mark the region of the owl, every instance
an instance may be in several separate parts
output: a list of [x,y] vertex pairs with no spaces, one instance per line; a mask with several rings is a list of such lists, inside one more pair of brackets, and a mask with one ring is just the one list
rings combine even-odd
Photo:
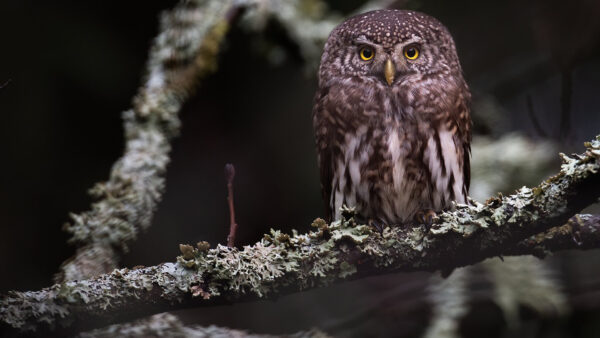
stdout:
[[313,125],[315,133],[323,196],[329,220],[339,219],[341,206],[354,206],[358,214],[367,220],[383,226],[417,220],[425,224],[437,212],[450,207],[452,201],[466,204],[470,178],[469,158],[471,134],[470,105],[471,95],[463,76],[453,39],[446,27],[434,18],[418,12],[402,10],[377,10],[352,17],[343,22],[330,33],[323,52],[318,73],[319,80],[313,111]]

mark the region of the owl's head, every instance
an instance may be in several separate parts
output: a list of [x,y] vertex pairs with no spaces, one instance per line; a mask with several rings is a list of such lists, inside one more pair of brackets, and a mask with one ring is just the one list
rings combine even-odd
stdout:
[[417,76],[421,79],[429,75],[446,75],[450,77],[460,76],[461,70],[454,42],[447,28],[436,19],[419,12],[403,10],[376,10],[349,18],[334,29],[328,38],[321,61],[319,72],[320,85],[333,81],[342,81],[358,77],[364,80],[390,86]]

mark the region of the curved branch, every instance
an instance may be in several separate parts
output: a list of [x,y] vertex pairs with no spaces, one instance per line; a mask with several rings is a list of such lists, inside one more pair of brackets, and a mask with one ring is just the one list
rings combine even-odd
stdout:
[[108,181],[99,183],[89,191],[97,200],[88,211],[71,215],[72,221],[63,228],[72,235],[70,242],[79,246],[75,255],[63,263],[55,278],[56,282],[89,278],[112,271],[117,266],[119,250],[127,250],[127,244],[135,239],[139,231],[149,227],[155,210],[163,195],[166,167],[169,162],[170,140],[179,133],[180,125],[177,113],[201,77],[216,69],[216,56],[221,42],[230,25],[239,18],[243,9],[250,9],[246,16],[254,27],[260,29],[268,17],[275,17],[288,29],[290,36],[299,46],[308,63],[313,65],[319,58],[321,48],[330,31],[342,19],[336,16],[325,17],[325,5],[321,2],[313,2],[308,7],[301,1],[253,0],[222,0],[216,1],[182,0],[173,10],[163,13],[159,33],[150,52],[145,81],[134,100],[134,108],[123,113],[126,145],[124,154],[113,166]]
[[209,250],[204,246],[194,249],[186,245],[177,263],[168,263],[135,270],[121,269],[91,280],[65,282],[36,292],[12,292],[0,301],[0,324],[11,330],[58,330],[75,331],[127,320],[154,313],[194,306],[203,306],[276,297],[301,290],[329,285],[337,282],[392,272],[423,270],[446,270],[478,262],[490,257],[511,254],[535,254],[541,244],[548,250],[597,248],[600,240],[600,227],[595,216],[579,216],[584,222],[568,223],[574,233],[579,232],[578,241],[571,241],[557,230],[554,235],[531,244],[531,236],[563,224],[579,210],[596,202],[600,193],[600,137],[586,144],[586,154],[569,157],[562,155],[564,161],[560,173],[532,189],[524,187],[512,195],[496,197],[476,206],[458,205],[454,211],[441,213],[429,230],[422,226],[409,225],[389,227],[380,233],[365,225],[356,225],[351,208],[343,210],[345,219],[328,224],[318,218],[312,225],[318,229],[305,234],[288,235],[274,230],[259,242],[240,250],[223,246]]
[[70,242],[81,245],[74,257],[63,263],[55,279],[59,281],[90,278],[96,275],[109,272],[117,266],[116,249],[127,250],[127,244],[136,238],[138,231],[150,226],[154,211],[164,192],[166,167],[169,162],[170,139],[179,133],[180,125],[177,113],[200,77],[215,68],[215,60],[219,44],[228,29],[231,9],[235,8],[234,1],[214,1],[202,8],[190,1],[182,1],[176,8],[161,15],[161,33],[155,39],[148,62],[146,80],[134,100],[134,108],[123,113],[126,142],[124,155],[114,164],[108,181],[96,184],[89,192],[99,200],[94,203],[89,211],[71,215],[72,221],[63,228],[72,235]]

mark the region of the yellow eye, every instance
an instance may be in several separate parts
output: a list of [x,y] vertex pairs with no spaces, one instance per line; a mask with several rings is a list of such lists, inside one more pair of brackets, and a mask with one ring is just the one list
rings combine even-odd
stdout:
[[418,58],[419,56],[419,50],[418,48],[414,46],[410,46],[404,50],[404,54],[406,58],[410,60],[414,60]]
[[359,54],[362,60],[367,61],[373,59],[375,53],[374,52],[370,47],[362,47],[359,52]]

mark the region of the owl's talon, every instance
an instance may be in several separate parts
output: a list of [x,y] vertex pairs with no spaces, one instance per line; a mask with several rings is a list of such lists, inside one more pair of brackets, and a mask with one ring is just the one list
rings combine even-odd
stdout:
[[422,224],[425,225],[428,229],[433,223],[433,219],[436,215],[435,211],[434,211],[430,209],[425,209],[416,213],[415,217],[414,215],[414,219],[418,224]]

